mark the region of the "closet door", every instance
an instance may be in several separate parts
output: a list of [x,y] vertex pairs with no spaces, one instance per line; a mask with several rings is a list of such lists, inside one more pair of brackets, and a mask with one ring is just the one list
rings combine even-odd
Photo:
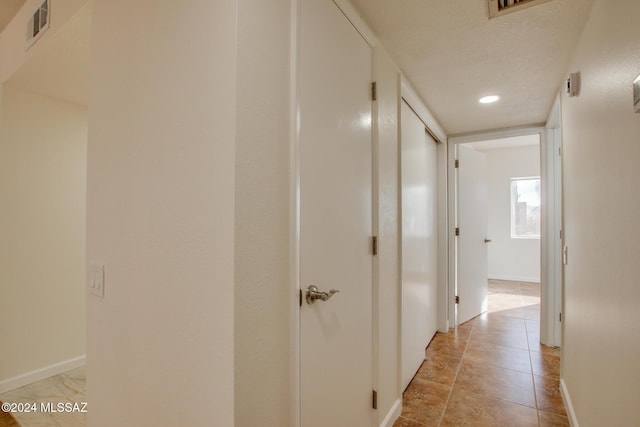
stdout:
[[401,159],[402,275],[402,374],[403,388],[407,386],[424,360],[426,347],[437,330],[437,252],[438,235],[437,228],[437,143],[427,132],[425,126],[409,106],[403,101],[401,113]]

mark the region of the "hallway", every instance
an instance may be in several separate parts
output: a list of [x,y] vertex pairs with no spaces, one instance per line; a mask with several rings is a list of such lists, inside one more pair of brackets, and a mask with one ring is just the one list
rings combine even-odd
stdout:
[[394,427],[446,426],[569,426],[559,388],[560,350],[539,345],[539,284],[501,281],[489,281],[488,311],[445,334],[437,333],[427,348],[425,361],[403,394],[403,415],[395,422]]

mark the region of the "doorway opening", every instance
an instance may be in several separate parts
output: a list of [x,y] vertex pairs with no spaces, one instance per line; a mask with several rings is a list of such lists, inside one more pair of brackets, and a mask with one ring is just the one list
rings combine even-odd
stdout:
[[[91,3],[87,2],[50,37],[42,37],[30,48],[27,60],[10,76],[1,82],[0,149],[1,174],[0,193],[5,204],[0,215],[1,244],[0,273],[3,295],[0,305],[0,314],[5,328],[0,380],[0,400],[11,402],[39,402],[38,389],[58,390],[59,395],[46,394],[49,401],[53,396],[63,401],[86,402],[86,375],[84,371],[86,347],[85,282],[86,165],[88,123],[88,89],[90,54]],[[54,424],[61,422],[54,413],[45,414],[13,413],[18,422],[29,426],[36,414],[39,422]],[[78,419],[79,426],[87,420],[81,414]]]
[[[453,296],[450,303],[451,323],[458,325],[488,310],[499,310],[504,301],[489,306],[489,293],[502,289],[498,281],[511,282],[511,302],[521,304],[518,309],[523,310],[526,305],[520,292],[522,284],[525,293],[543,295],[541,304],[530,303],[529,316],[539,319],[539,323],[549,323],[557,310],[555,306],[545,310],[544,293],[553,294],[555,287],[562,284],[544,280],[549,265],[544,263],[545,241],[552,238],[544,227],[546,218],[551,213],[544,210],[545,201],[555,195],[546,189],[554,187],[553,176],[545,172],[549,167],[543,154],[548,151],[544,127],[533,127],[498,131],[450,138],[452,146],[449,157],[450,181],[455,184],[450,187],[450,221],[456,225],[450,236],[455,260],[451,266],[450,292]],[[481,159],[482,166],[475,172],[465,175],[464,156],[468,152]],[[487,208],[469,207],[469,200],[480,196]],[[538,308],[542,306],[542,318]]]

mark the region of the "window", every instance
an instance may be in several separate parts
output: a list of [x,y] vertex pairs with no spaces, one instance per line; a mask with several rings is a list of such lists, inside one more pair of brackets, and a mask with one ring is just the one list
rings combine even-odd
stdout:
[[540,238],[540,177],[528,177],[524,178],[511,178],[511,238]]

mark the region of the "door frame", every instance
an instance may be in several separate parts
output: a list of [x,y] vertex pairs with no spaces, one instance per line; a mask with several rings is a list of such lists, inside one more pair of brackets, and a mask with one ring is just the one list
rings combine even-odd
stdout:
[[547,139],[547,144],[541,150],[541,175],[548,177],[547,186],[544,190],[548,195],[545,199],[546,220],[543,224],[548,236],[552,236],[543,248],[541,262],[546,266],[545,270],[547,283],[552,283],[556,286],[547,287],[547,293],[542,295],[547,303],[546,312],[541,306],[541,343],[551,346],[561,346],[562,338],[562,323],[559,317],[564,310],[564,272],[562,254],[564,244],[563,201],[562,154],[561,98],[559,93],[555,99],[545,126]]
[[[450,224],[456,224],[455,185],[455,146],[459,144],[511,137],[531,135],[538,135],[540,139],[540,157],[541,179],[543,190],[542,200],[543,206],[541,230],[541,264],[540,268],[541,282],[541,343],[552,346],[559,346],[561,342],[556,342],[553,336],[556,328],[548,326],[557,324],[563,303],[556,298],[563,285],[555,280],[554,265],[546,260],[554,256],[553,245],[554,239],[550,239],[547,224],[555,214],[554,205],[555,195],[553,191],[554,185],[548,185],[554,181],[553,167],[549,165],[548,154],[552,150],[548,137],[548,128],[543,124],[538,125],[491,130],[483,132],[457,135],[449,137],[449,142],[452,146],[448,153],[448,168],[449,172],[448,181],[448,219]],[[453,226],[448,229],[449,243],[449,295],[448,308],[450,324],[455,324],[455,283],[456,277],[455,230]]]

